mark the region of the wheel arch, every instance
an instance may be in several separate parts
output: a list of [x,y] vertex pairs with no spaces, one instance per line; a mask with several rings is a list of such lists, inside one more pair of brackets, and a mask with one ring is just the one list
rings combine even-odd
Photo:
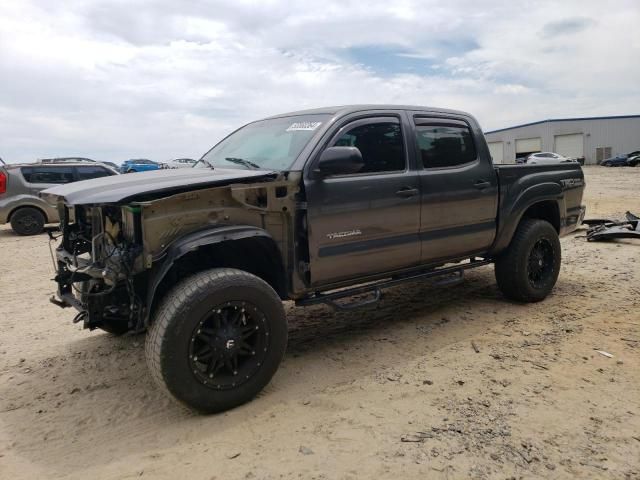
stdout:
[[555,200],[541,200],[543,201],[536,202],[529,206],[524,212],[520,218],[519,223],[525,218],[528,218],[544,220],[550,223],[559,234],[561,227],[560,208],[558,202]]
[[560,235],[562,229],[563,215],[566,215],[564,199],[560,185],[553,183],[542,183],[524,190],[520,196],[514,200],[512,207],[500,216],[500,224],[496,242],[491,250],[491,255],[497,255],[507,248],[522,220],[526,218],[535,218],[548,221]]
[[213,268],[236,268],[255,275],[270,285],[282,300],[288,298],[288,282],[281,252],[277,244],[268,232],[260,228],[251,226],[233,226],[203,230],[189,234],[177,240],[171,245],[162,259],[155,263],[151,270],[148,281],[146,322],[149,322],[159,301],[180,279],[197,272]]

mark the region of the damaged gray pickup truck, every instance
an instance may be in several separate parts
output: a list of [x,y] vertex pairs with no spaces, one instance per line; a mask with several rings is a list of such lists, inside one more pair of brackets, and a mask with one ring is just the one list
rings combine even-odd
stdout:
[[58,291],[52,302],[79,310],[76,321],[117,334],[147,330],[146,357],[151,373],[159,385],[180,401],[201,412],[223,411],[250,400],[271,380],[283,357],[287,342],[287,325],[282,300],[291,300],[301,305],[325,303],[344,310],[379,302],[382,289],[403,282],[436,277],[461,281],[464,270],[494,263],[497,282],[505,297],[519,302],[539,302],[551,292],[559,273],[561,258],[559,237],[574,230],[585,214],[581,203],[585,180],[578,162],[553,165],[494,165],[478,123],[467,113],[435,108],[378,105],[325,108],[280,115],[251,123],[226,136],[191,169],[167,170],[96,179],[48,189],[43,195],[58,206],[61,222],[60,244],[55,250]]

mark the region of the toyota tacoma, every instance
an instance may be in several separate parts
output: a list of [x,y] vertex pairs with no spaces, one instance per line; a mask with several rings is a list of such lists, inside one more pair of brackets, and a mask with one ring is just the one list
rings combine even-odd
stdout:
[[301,305],[324,303],[347,309],[376,303],[385,287],[426,278],[441,277],[453,282],[461,279],[465,270],[494,263],[496,282],[506,298],[520,302],[538,302],[550,294],[560,272],[561,246],[558,238],[574,230],[583,217],[584,174],[577,162],[548,165],[493,165],[481,128],[471,115],[457,111],[426,107],[365,105],[316,109],[279,115],[247,124],[220,141],[190,169],[165,170],[91,180],[52,188],[42,194],[57,206],[61,220],[60,234],[49,233],[60,242],[55,248],[57,295],[50,300],[62,307],[74,307],[78,312],[75,319],[90,329],[98,328],[117,334],[146,331],[146,358],[152,376],[172,397],[201,412],[220,412],[250,400],[271,380],[283,357],[287,342],[287,323],[282,301],[289,300]]

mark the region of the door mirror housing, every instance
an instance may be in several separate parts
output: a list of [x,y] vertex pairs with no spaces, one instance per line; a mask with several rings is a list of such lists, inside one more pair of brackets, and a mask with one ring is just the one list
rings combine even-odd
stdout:
[[363,168],[364,164],[361,152],[357,147],[339,146],[333,146],[325,149],[322,153],[318,162],[317,167],[314,171],[322,176],[337,175],[341,175],[357,173]]

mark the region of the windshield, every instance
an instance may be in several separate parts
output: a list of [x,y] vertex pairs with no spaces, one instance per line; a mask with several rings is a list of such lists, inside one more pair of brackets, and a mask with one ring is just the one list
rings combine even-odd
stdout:
[[201,158],[195,168],[208,166],[224,168],[249,169],[284,170],[289,169],[297,157],[321,125],[327,121],[330,115],[324,114],[294,116],[263,120],[246,125],[223,140]]

